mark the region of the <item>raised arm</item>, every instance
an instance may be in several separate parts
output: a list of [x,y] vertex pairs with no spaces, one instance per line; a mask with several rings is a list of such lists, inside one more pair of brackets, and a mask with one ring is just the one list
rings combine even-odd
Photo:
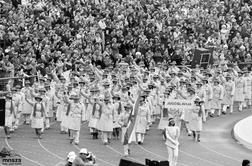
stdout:
[[83,90],[80,90],[80,94],[87,99],[91,98],[86,94],[83,92],[81,91]]

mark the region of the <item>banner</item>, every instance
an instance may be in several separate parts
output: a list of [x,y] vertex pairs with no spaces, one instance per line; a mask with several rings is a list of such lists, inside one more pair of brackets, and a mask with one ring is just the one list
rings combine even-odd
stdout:
[[171,99],[173,100],[169,100],[165,101],[165,108],[172,109],[191,109],[193,106],[194,102],[189,100]]
[[185,110],[192,109],[194,102],[189,100],[171,99],[165,101],[165,105],[163,107],[161,111],[161,117],[160,122],[158,128],[159,129],[163,130],[168,124],[169,122],[168,123],[169,118],[174,118],[175,120],[175,124],[179,126],[182,115],[183,110]]

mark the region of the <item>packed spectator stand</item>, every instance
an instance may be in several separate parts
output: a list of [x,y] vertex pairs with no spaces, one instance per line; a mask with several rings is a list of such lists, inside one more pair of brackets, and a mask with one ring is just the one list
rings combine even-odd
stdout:
[[161,60],[165,64],[175,60],[179,65],[183,60],[185,64],[189,64],[193,57],[193,49],[215,47],[213,54],[215,62],[225,60],[231,63],[236,62],[246,62],[251,61],[251,51],[252,41],[251,30],[252,26],[251,19],[252,13],[251,8],[252,2],[248,0],[215,1],[191,0],[187,0],[137,1],[133,0],[129,1],[98,0],[90,1],[79,0],[73,1],[53,0],[55,1],[22,1],[23,5],[16,5],[13,0],[14,6],[3,1],[1,3],[2,7],[0,31],[1,48],[0,50],[1,58],[6,57],[15,67],[15,74],[19,73],[21,69],[26,75],[34,75],[38,70],[43,75],[51,71],[52,69],[65,63],[67,68],[76,69],[75,62],[80,59],[89,60],[102,68],[113,66],[124,58],[126,62],[130,62],[134,59],[138,63],[143,60],[147,68],[152,60]]

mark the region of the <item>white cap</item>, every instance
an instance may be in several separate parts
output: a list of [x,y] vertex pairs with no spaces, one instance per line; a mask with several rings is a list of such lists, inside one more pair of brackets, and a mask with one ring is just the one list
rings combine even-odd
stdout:
[[82,150],[81,148],[79,153],[81,154],[81,153],[85,154],[89,153],[88,152],[86,148],[82,148]]
[[137,53],[135,54],[140,56],[141,54],[141,52],[135,52]]
[[68,153],[67,158],[70,158],[74,156],[75,158],[76,155],[74,151],[72,151]]

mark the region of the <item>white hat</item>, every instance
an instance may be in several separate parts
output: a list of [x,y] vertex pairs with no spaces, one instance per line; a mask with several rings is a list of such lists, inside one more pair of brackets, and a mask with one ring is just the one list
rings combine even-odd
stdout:
[[82,148],[82,150],[81,148],[79,153],[81,154],[81,153],[85,154],[89,153],[88,152],[86,148]]
[[69,158],[74,156],[75,158],[76,155],[74,151],[72,151],[68,153],[67,158]]
[[241,50],[245,50],[246,49],[244,45],[241,45],[240,48]]
[[137,53],[135,54],[140,56],[141,54],[141,52],[135,52]]

